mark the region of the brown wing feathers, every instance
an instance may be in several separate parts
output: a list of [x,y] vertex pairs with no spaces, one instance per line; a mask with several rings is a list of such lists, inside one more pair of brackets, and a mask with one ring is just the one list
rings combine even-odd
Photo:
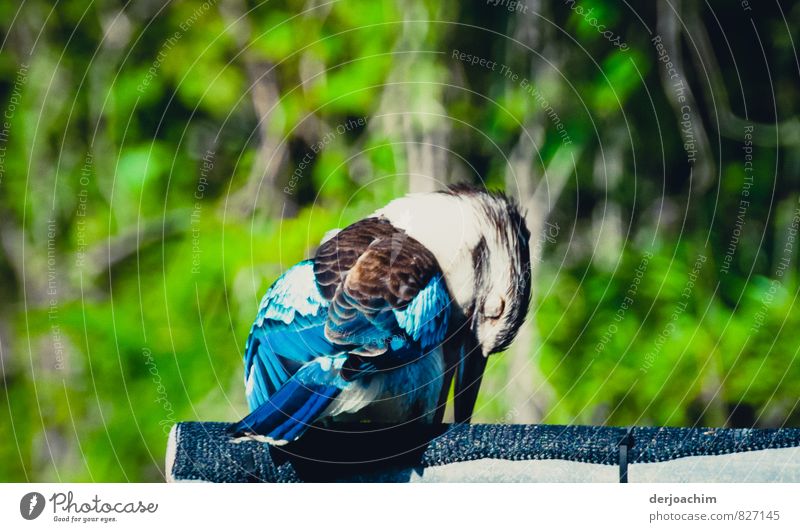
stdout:
[[[315,258],[315,273],[322,295],[331,300],[325,334],[332,341],[343,344],[361,344],[364,355],[376,355],[384,351],[393,319],[392,310],[404,308],[428,283],[439,268],[434,256],[420,243],[382,219],[370,218],[351,225],[321,246]],[[380,330],[387,330],[387,339],[380,338]]]
[[336,290],[360,256],[373,241],[390,235],[397,230],[388,221],[375,218],[367,218],[349,226],[320,246],[314,259],[314,273],[322,295],[327,299],[332,299]]

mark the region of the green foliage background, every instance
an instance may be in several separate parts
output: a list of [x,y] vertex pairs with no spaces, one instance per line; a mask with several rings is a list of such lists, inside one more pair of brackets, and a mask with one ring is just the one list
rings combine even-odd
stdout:
[[[530,325],[512,352],[491,359],[475,421],[621,424],[774,426],[798,424],[797,255],[794,240],[798,202],[798,69],[795,46],[800,10],[794,1],[746,10],[720,0],[671,14],[651,1],[633,11],[620,1],[582,0],[583,16],[567,2],[528,2],[509,10],[510,3],[376,0],[304,1],[100,2],[0,2],[0,94],[4,115],[0,185],[0,395],[0,481],[154,481],[162,478],[167,431],[178,420],[234,420],[245,413],[240,354],[260,297],[284,268],[309,255],[327,230],[348,224],[430,179],[482,182],[528,201],[537,184],[550,193],[547,213],[534,212],[556,236],[542,239]],[[651,38],[675,15],[681,22],[671,58],[682,63],[699,149],[696,163],[687,162],[680,116]],[[569,157],[553,116],[522,84],[496,71],[453,58],[454,50],[496,61],[529,82],[549,104],[569,135]],[[753,183],[745,197],[744,124],[753,124]],[[722,271],[743,198],[749,200],[729,270]],[[627,44],[624,51],[594,27],[593,16]],[[568,160],[563,189],[548,190],[550,172],[562,172]],[[698,48],[698,26],[708,37],[715,60]],[[635,296],[624,300],[636,278]]]

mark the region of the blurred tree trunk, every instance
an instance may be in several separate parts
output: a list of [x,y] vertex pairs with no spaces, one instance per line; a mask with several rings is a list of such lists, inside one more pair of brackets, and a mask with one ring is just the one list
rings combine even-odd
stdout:
[[[664,45],[671,56],[678,75],[678,82],[683,82],[685,102],[679,101],[673,84],[663,68],[659,68],[663,90],[674,110],[676,122],[681,123],[685,105],[690,108],[692,126],[696,134],[696,160],[691,167],[691,185],[692,201],[697,201],[708,189],[717,184],[718,178],[714,162],[714,154],[712,150],[702,114],[690,85],[682,52],[681,38],[683,31],[689,31],[683,22],[689,20],[689,27],[699,32],[700,50],[710,55],[701,59],[697,75],[700,87],[705,87],[709,84],[708,71],[705,62],[708,61],[712,72],[710,82],[714,83],[714,67],[713,50],[705,46],[704,38],[705,28],[698,8],[693,1],[685,2],[678,0],[673,4],[657,3],[657,28],[663,39]],[[714,361],[704,365],[705,375],[702,376],[702,387],[699,396],[705,403],[705,419],[720,422],[726,418],[726,409],[721,391],[723,381],[720,366]],[[727,129],[724,124],[733,122],[732,114],[723,107],[727,101],[726,93],[721,91],[723,124],[722,129]],[[719,120],[720,116],[716,108],[716,99],[712,97],[706,104],[714,103],[714,118]],[[694,35],[688,35],[689,49],[694,50],[695,44]],[[742,132],[738,131],[738,136],[740,141]],[[697,19],[691,23],[693,17]]]
[[256,59],[248,48],[251,42],[253,30],[247,15],[247,6],[240,0],[225,0],[220,5],[220,11],[230,28],[230,32],[241,51],[240,59],[250,84],[249,91],[253,106],[258,122],[258,145],[255,159],[245,184],[230,196],[227,206],[232,212],[246,218],[258,209],[266,216],[280,216],[282,206],[289,202],[289,211],[295,211],[294,205],[285,194],[279,194],[279,176],[284,173],[289,161],[287,142],[275,131],[274,114],[281,97],[274,64]]
[[[538,423],[545,417],[555,394],[538,366],[538,356],[541,340],[534,313],[537,304],[538,284],[547,221],[559,198],[569,177],[573,174],[576,154],[580,152],[579,147],[562,145],[544,169],[538,152],[545,139],[550,120],[541,109],[536,108],[524,125],[518,139],[511,152],[505,178],[507,191],[519,198],[526,214],[526,222],[531,234],[531,272],[532,296],[528,319],[524,323],[507,354],[508,359],[507,394],[511,409],[511,421],[515,423]],[[522,45],[513,42],[505,55],[507,63],[514,68],[514,57],[527,57],[527,64],[521,66],[528,80],[537,80],[553,72],[542,72],[540,53],[548,40],[549,27],[541,23],[548,17],[540,0],[526,0],[526,16],[511,17],[511,36]],[[547,55],[557,61],[560,56],[552,50]],[[548,68],[558,68],[557,64]]]

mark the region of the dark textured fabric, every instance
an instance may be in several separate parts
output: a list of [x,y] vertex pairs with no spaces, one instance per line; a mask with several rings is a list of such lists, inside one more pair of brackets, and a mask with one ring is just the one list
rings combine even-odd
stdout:
[[[557,459],[612,465],[619,464],[619,444],[626,439],[629,429],[610,427],[536,425],[480,425],[380,427],[367,426],[339,427],[335,431],[316,427],[291,445],[279,449],[252,440],[233,444],[224,431],[225,423],[184,422],[177,425],[171,477],[176,480],[200,480],[216,482],[285,482],[350,480],[387,481],[406,481],[412,473],[428,467],[488,458],[519,461]],[[683,457],[727,454],[738,452],[800,446],[800,428],[769,429],[643,428],[630,429],[628,460],[630,464],[666,461]]]

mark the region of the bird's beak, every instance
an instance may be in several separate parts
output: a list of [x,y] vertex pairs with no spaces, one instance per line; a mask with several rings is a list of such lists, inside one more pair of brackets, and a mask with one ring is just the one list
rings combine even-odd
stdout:
[[467,334],[468,340],[464,342],[459,363],[455,377],[454,402],[454,419],[456,423],[466,423],[470,421],[478,394],[483,374],[487,361],[477,340],[473,334]]

